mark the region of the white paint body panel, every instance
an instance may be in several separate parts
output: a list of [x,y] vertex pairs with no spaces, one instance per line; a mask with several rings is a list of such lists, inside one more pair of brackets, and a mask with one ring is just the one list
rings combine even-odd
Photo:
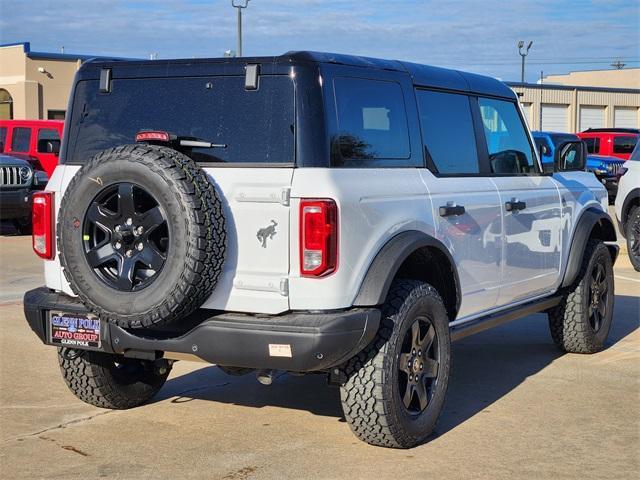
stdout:
[[618,220],[622,222],[622,210],[625,200],[633,189],[640,187],[640,161],[636,160],[629,160],[625,162],[624,166],[628,170],[619,180],[618,190],[615,202],[615,213]]
[[[576,221],[583,209],[593,206],[606,211],[607,197],[604,188],[591,173],[581,172],[557,174],[552,177],[530,177],[502,182],[494,178],[436,178],[427,169],[409,168],[380,169],[274,168],[207,168],[207,172],[221,195],[227,221],[227,255],[223,273],[213,294],[204,304],[203,308],[253,313],[273,314],[293,310],[324,310],[350,308],[376,255],[389,240],[403,231],[416,230],[438,239],[446,245],[455,261],[461,283],[462,299],[458,322],[527,301],[557,289],[566,265],[570,241]],[[299,275],[299,198],[331,198],[337,202],[339,214],[339,258],[337,271],[324,278],[304,278]],[[533,231],[505,235],[504,200],[512,195],[524,200],[534,216]],[[515,279],[504,246],[510,242],[524,243],[545,260],[527,265]],[[46,189],[56,192],[56,218],[63,193],[79,166],[59,166]],[[54,260],[45,262],[46,285],[50,288],[72,295],[56,256]],[[459,217],[440,218],[437,207],[448,202],[465,205],[466,213]],[[257,236],[258,230],[272,224],[272,220],[277,223],[276,234],[263,245]],[[540,231],[551,231],[548,245],[540,243]],[[560,257],[546,257],[549,249],[560,249]],[[519,295],[508,289],[517,284]],[[556,215],[552,204],[561,205]]]

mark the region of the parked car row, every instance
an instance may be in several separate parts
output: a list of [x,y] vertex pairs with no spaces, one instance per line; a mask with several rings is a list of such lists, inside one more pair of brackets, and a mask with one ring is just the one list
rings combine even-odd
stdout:
[[634,148],[637,144],[640,136],[640,129],[631,129],[614,128],[610,129],[589,129],[577,134],[537,131],[532,133],[542,161],[545,171],[553,171],[553,162],[556,146],[563,142],[581,140],[585,143],[588,154],[586,167],[589,171],[593,172],[606,188],[611,202],[616,198],[619,180],[621,173],[624,169],[625,161],[629,159]]
[[12,221],[19,233],[26,234],[31,232],[31,215],[32,195],[34,191],[44,190],[50,176],[57,165],[64,123],[60,121],[46,120],[0,120],[0,221]]

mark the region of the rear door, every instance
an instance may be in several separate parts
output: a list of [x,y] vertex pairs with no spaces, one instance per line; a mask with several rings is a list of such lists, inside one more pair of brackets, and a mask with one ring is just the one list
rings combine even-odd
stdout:
[[503,228],[502,282],[498,303],[504,305],[535,296],[553,289],[559,277],[562,246],[561,229],[561,212],[560,195],[552,177],[541,174],[530,139],[515,102],[481,97],[478,101],[479,111],[482,120],[491,176],[499,194]]
[[288,310],[289,238],[290,209],[289,198],[295,158],[295,97],[293,79],[290,75],[260,75],[258,89],[245,88],[245,75],[148,78],[120,78],[118,70],[114,68],[111,92],[100,94],[98,80],[81,81],[77,84],[69,134],[70,144],[65,163],[81,163],[100,151],[114,146],[133,143],[137,132],[144,130],[165,131],[175,135],[210,142],[224,147],[191,149],[188,153],[210,177],[222,200],[226,220],[227,248],[223,273],[213,294],[204,304],[204,308],[245,312],[278,313]]
[[433,208],[433,216],[437,223],[437,238],[446,245],[454,259],[461,285],[461,303],[458,319],[496,308],[501,281],[502,243],[502,225],[500,199],[495,184],[481,170],[471,107],[471,99],[465,94],[439,92],[419,89],[416,93],[425,152],[430,170],[422,170],[422,175],[431,197]]

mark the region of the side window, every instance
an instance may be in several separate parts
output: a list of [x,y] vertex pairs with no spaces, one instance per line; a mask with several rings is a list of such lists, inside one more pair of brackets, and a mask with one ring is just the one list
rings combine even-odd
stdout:
[[585,138],[581,139],[586,143],[588,153],[591,154],[597,154],[599,151],[600,138],[592,137],[590,138]]
[[537,173],[538,169],[525,127],[513,102],[484,98],[479,98],[479,103],[489,155],[491,171],[498,174],[522,174]]
[[416,93],[425,152],[431,159],[439,173],[446,174],[470,174],[479,173],[479,169],[475,137],[469,99],[466,95],[436,92],[424,90],[417,90]]
[[11,146],[11,150],[15,152],[28,152],[31,138],[31,128],[14,128],[13,131]]
[[40,153],[47,153],[46,142],[50,140],[60,142],[60,137],[56,129],[41,129],[38,131],[37,146],[37,151]]
[[613,144],[613,152],[616,153],[630,154],[633,150],[637,141],[638,141],[638,137],[634,136],[615,136]]
[[7,127],[0,127],[0,153],[4,151],[6,144],[7,131]]
[[387,163],[398,164],[398,162],[385,162],[384,160],[401,160],[410,158],[410,144],[405,106],[401,86],[394,82],[342,77],[334,78],[334,83],[338,130],[331,138],[331,160],[333,166],[355,166],[376,165],[383,166]]

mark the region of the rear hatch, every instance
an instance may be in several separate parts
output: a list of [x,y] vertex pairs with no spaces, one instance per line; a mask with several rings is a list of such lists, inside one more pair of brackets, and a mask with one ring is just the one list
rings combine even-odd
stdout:
[[[200,75],[199,69],[182,67],[182,71],[191,71],[196,76],[173,75],[169,63],[163,76],[159,63],[137,62],[133,64],[124,63],[101,69],[90,80],[79,77],[75,89],[66,145],[63,152],[64,176],[54,183],[62,192],[80,166],[97,153],[110,147],[134,143],[137,133],[146,130],[161,131],[227,146],[223,148],[194,148],[189,155],[208,173],[222,198],[227,220],[227,252],[224,272],[213,295],[204,303],[205,308],[245,312],[279,313],[288,310],[289,238],[289,194],[295,160],[295,102],[293,77],[286,74],[260,74],[256,88],[248,88],[244,65],[224,66],[222,74]],[[61,277],[63,291],[69,289]]]

